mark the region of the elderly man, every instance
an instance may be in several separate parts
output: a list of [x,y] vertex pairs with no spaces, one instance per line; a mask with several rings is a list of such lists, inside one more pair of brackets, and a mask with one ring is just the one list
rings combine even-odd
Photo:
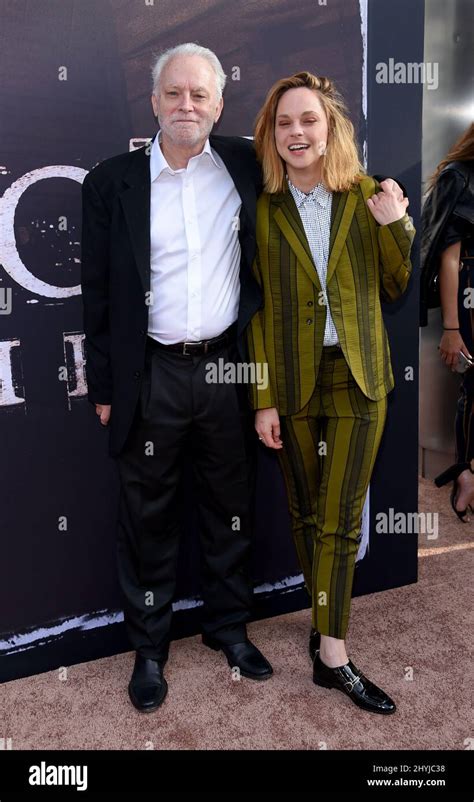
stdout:
[[110,423],[110,452],[118,464],[121,488],[118,530],[118,575],[123,593],[126,630],[137,655],[128,693],[136,709],[148,712],[160,706],[168,690],[162,670],[167,659],[179,537],[177,494],[183,453],[190,451],[197,492],[202,553],[203,643],[213,649],[222,650],[230,666],[239,668],[241,675],[258,681],[272,676],[272,667],[247,637],[246,628],[253,595],[249,573],[249,483],[245,425],[245,389],[235,384],[209,382],[210,365],[237,362],[244,329],[260,304],[259,289],[250,272],[255,248],[254,230],[256,202],[262,181],[250,141],[209,135],[222,112],[225,76],[217,57],[209,50],[190,43],[167,50],[153,66],[152,104],[160,129],[148,147],[106,160],[90,171],[83,184],[82,278],[88,395],[103,425]]

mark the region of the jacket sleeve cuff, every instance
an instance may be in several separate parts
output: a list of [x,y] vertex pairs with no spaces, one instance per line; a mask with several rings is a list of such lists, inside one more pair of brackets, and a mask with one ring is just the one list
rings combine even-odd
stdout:
[[275,408],[276,405],[270,386],[266,388],[260,387],[256,384],[253,384],[251,390],[251,396],[250,401],[252,408],[256,411],[260,409],[271,408]]
[[405,211],[405,214],[398,220],[388,224],[379,226],[378,230],[379,244],[381,249],[383,261],[386,265],[391,264],[398,264],[408,258],[416,232],[411,219]]
[[87,396],[88,400],[91,404],[112,405],[112,397],[111,393],[105,392],[96,392],[89,389]]

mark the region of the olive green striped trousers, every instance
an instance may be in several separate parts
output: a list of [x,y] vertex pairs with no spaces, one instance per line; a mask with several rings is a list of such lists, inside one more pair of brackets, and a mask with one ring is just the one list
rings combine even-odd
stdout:
[[323,348],[315,389],[307,405],[296,414],[280,418],[283,447],[278,453],[286,484],[293,535],[307,590],[312,598],[312,626],[322,634],[338,638],[345,638],[348,625],[355,563],[360,537],[362,510],[386,419],[387,398],[374,402],[364,395],[353,378],[341,349],[337,345]]

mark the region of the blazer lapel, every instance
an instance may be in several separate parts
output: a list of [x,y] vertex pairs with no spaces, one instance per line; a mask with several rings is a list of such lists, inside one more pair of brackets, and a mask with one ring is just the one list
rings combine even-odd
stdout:
[[[274,202],[277,208],[274,214],[274,219],[309,277],[319,290],[321,289],[318,273],[312,257],[311,251],[302,222],[291,192],[288,190],[274,196]],[[329,282],[334,272],[347,236],[355,210],[357,202],[357,191],[350,190],[346,192],[333,192],[331,211],[331,223],[327,280]]]
[[318,274],[313,260],[310,248],[299,213],[291,192],[288,190],[275,196],[273,201],[277,206],[274,216],[275,221],[310,279],[321,292],[321,286]]
[[350,190],[345,192],[334,192],[333,195],[331,213],[331,226],[329,254],[327,273],[327,283],[329,283],[334,272],[343,247],[347,237],[358,199],[357,191]]
[[136,263],[145,294],[150,291],[150,190],[151,186],[150,175],[150,143],[131,154],[130,166],[123,178],[126,188],[120,195],[120,199],[128,228]]

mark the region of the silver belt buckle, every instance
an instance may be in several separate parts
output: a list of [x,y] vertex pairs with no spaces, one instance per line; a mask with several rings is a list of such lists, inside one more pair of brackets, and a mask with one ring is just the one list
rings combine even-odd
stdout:
[[[196,341],[192,342],[186,341],[183,345],[183,355],[192,355],[192,351],[190,354],[190,352],[186,350],[187,346],[191,346],[202,345],[204,341]],[[207,342],[205,345],[205,351],[203,352],[207,353]]]

